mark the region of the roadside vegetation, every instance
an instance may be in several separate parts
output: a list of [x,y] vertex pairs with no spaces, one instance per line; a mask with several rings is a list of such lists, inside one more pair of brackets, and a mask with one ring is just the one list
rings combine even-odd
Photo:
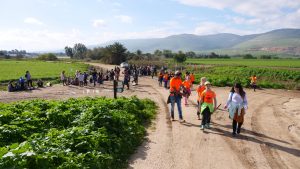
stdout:
[[259,67],[277,67],[296,68],[300,68],[300,59],[233,59],[193,59],[189,58],[186,62],[187,64],[200,65],[215,65],[234,66],[240,66]]
[[201,77],[207,77],[209,81],[213,82],[213,85],[222,87],[225,86],[232,86],[235,82],[239,82],[246,87],[250,87],[250,77],[256,74],[258,81],[258,86],[262,88],[286,89],[300,89],[300,71],[298,70],[279,69],[269,68],[260,68],[241,66],[213,66],[207,67],[203,66],[196,68],[192,66],[187,66],[189,71],[194,72],[196,77],[196,83],[199,83]]
[[43,100],[25,101],[7,104],[0,104],[0,168],[57,168],[61,169],[92,168],[126,168],[128,158],[141,143],[145,135],[145,125],[149,123],[154,116],[157,108],[154,102],[147,99],[141,100],[135,97],[130,98],[120,98],[116,99],[100,98],[91,98],[71,99],[64,101],[51,101]]
[[196,77],[196,83],[199,83],[200,77],[207,77],[209,81],[213,82],[213,85],[222,87],[225,86],[232,86],[235,82],[239,82],[246,87],[250,87],[250,76],[256,75],[258,79],[258,86],[262,88],[287,89],[293,89],[300,90],[300,59],[238,59],[234,58],[226,59],[220,58],[216,59],[206,58],[208,59],[200,58],[188,58],[185,63],[180,63],[175,61],[171,59],[166,60],[167,64],[166,64],[169,69],[174,71],[176,69],[183,69],[183,71],[189,71],[194,73]]

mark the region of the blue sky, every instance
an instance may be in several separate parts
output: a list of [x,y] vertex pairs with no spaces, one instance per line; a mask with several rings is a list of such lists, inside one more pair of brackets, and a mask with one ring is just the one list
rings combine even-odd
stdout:
[[241,35],[266,32],[274,29],[285,28],[300,28],[300,0],[249,0],[245,1],[237,0],[25,0],[1,0],[0,21],[0,50],[23,49],[29,51],[37,51],[61,49],[68,45],[71,46],[76,43],[83,43],[86,45],[91,45],[100,44],[111,40],[124,39],[151,38],[165,37],[170,35],[186,33],[202,35],[221,33],[233,33]]

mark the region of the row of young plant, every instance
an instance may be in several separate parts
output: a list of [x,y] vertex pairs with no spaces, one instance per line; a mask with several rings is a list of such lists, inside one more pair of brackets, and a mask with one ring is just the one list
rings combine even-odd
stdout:
[[240,66],[214,66],[212,67],[202,67],[196,70],[191,67],[188,68],[188,70],[195,73],[196,83],[199,83],[201,77],[207,77],[213,84],[213,85],[222,87],[223,86],[232,86],[235,82],[239,82],[246,87],[250,87],[250,77],[256,74],[258,81],[258,86],[263,88],[286,89],[300,89],[300,70],[284,69],[263,68],[259,68]]
[[93,98],[71,99],[64,101],[55,101],[37,100],[20,102],[12,104],[0,104],[0,168],[62,168],[70,168],[74,169],[79,168],[125,168],[129,156],[143,140],[145,133],[145,124],[149,123],[154,116],[156,111],[156,106],[154,102],[147,99],[143,100],[133,97],[128,99],[124,98],[113,99],[103,98]]

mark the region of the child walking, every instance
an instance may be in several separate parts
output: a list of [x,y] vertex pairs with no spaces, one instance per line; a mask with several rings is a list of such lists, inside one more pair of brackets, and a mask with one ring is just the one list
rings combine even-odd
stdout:
[[211,89],[211,83],[207,81],[205,83],[206,88],[204,92],[202,92],[200,102],[200,111],[203,116],[200,128],[203,130],[205,129],[203,128],[210,128],[210,125],[211,115],[216,109],[217,102],[216,98],[216,94]]
[[206,89],[205,85],[204,85],[206,81],[206,77],[202,77],[200,81],[200,83],[198,87],[197,88],[197,95],[198,93],[197,102],[197,112],[198,120],[200,120],[200,104],[201,96],[202,92]]

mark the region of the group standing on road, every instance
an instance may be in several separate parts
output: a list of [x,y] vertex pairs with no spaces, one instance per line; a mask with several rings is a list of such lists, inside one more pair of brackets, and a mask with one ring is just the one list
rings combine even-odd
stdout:
[[[193,73],[190,74],[189,72],[186,73],[183,82],[182,80],[180,71],[176,71],[173,78],[167,71],[161,71],[158,76],[159,86],[162,86],[162,82],[164,82],[164,87],[169,88],[170,94],[169,93],[168,103],[171,103],[170,116],[171,120],[175,121],[174,113],[175,103],[177,106],[179,117],[179,121],[184,123],[181,102],[182,97],[184,97],[184,104],[187,105],[188,103],[188,98],[191,93],[193,82],[195,82],[195,77]],[[211,125],[211,115],[218,109],[221,104],[217,107],[217,102],[216,93],[212,89],[212,84],[208,81],[207,81],[206,77],[202,77],[199,84],[196,89],[197,95],[197,114],[198,120],[201,120],[200,129],[209,129]],[[228,111],[230,119],[232,119],[232,135],[234,136],[240,134],[241,130],[244,120],[245,111],[248,107],[248,103],[245,91],[240,83],[235,83],[231,90],[227,101],[224,109]],[[255,91],[256,87],[256,77],[255,75],[251,77],[251,81],[250,85]]]

